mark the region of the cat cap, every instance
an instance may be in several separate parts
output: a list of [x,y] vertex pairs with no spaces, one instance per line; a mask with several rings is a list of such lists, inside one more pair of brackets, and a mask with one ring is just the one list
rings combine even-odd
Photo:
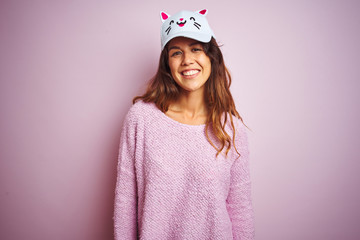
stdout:
[[207,8],[199,11],[194,12],[190,11],[181,11],[172,16],[162,11],[160,13],[160,17],[162,21],[161,32],[161,50],[163,50],[166,44],[172,39],[176,37],[185,37],[189,38],[205,43],[210,42],[211,38],[215,37],[205,17],[208,12]]

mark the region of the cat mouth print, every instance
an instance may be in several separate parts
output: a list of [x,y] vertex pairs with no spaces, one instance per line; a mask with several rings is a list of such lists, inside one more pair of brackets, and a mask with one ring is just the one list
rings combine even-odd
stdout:
[[184,21],[183,22],[184,18],[180,18],[180,20],[179,18],[180,22],[176,22],[176,23],[179,27],[183,27],[186,23],[187,21],[186,20]]

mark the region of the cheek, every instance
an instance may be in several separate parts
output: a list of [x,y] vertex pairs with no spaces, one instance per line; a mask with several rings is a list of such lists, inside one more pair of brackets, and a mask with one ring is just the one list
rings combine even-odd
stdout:
[[205,54],[203,54],[199,60],[200,61],[203,68],[206,69],[211,69],[211,61],[209,57]]
[[210,76],[212,68],[211,70],[211,66],[212,67],[210,60],[208,60],[205,64],[205,70],[208,78]]
[[169,61],[169,65],[170,71],[172,76],[174,77],[174,75],[177,71],[176,63],[173,61]]
[[176,79],[176,73],[177,71],[175,69],[170,67],[170,72],[173,79]]

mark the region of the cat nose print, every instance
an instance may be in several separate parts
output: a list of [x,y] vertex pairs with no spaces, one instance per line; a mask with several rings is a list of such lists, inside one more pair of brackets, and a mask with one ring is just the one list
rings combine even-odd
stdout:
[[181,18],[178,20],[183,21],[184,18]]

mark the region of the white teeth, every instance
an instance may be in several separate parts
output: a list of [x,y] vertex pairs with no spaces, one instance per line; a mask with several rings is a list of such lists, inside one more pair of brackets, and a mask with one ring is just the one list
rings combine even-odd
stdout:
[[193,75],[199,72],[199,70],[192,70],[188,71],[184,71],[183,74],[183,75],[188,76]]

